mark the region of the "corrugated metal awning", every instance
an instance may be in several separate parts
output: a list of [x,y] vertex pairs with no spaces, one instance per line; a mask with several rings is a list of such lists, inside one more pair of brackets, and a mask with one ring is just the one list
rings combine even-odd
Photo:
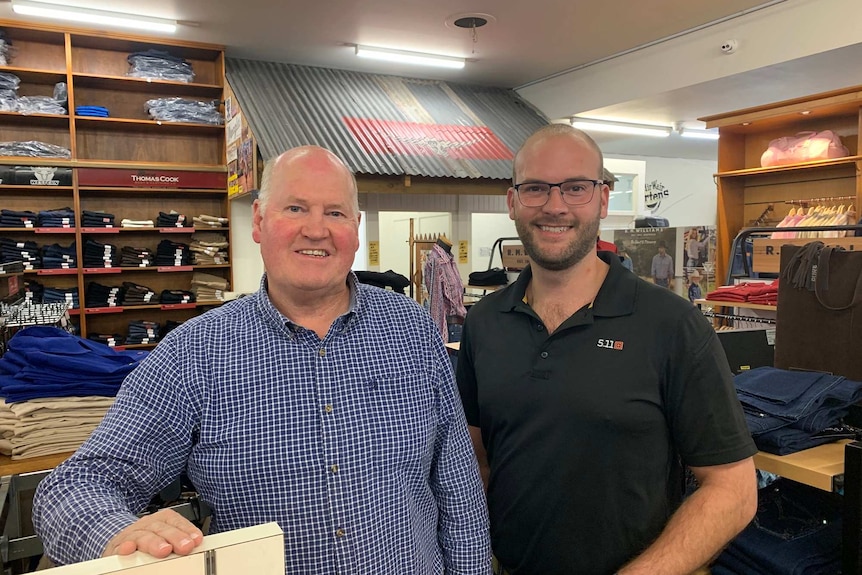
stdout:
[[250,60],[226,59],[227,78],[251,127],[265,161],[294,146],[313,144],[325,147],[337,154],[358,174],[507,179],[511,178],[513,154],[531,133],[548,121],[511,90],[458,84]]

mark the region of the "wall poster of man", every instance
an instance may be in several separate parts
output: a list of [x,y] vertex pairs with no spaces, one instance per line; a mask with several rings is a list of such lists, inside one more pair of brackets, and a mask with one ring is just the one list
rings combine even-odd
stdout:
[[[673,288],[673,280],[676,268],[674,261],[677,242],[677,228],[639,228],[638,229],[618,230],[614,231],[614,242],[621,241],[631,259],[633,272],[648,281],[658,282],[652,272],[658,272],[662,276],[657,279],[666,281],[664,287]],[[654,269],[653,265],[655,256],[659,255],[662,250],[666,255],[661,258],[661,269]],[[667,256],[671,261],[664,260]],[[665,268],[669,264],[669,270]]]

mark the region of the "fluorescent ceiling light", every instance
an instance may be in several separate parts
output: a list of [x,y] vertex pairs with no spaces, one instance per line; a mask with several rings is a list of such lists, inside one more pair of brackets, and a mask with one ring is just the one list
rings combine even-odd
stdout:
[[623,134],[648,136],[653,137],[668,137],[672,129],[668,127],[620,122],[577,118],[572,118],[572,124],[574,127],[588,132],[593,131],[607,132]]
[[356,45],[356,55],[360,57],[394,62],[459,69],[465,68],[465,59],[461,58],[412,52],[390,49],[378,48]]
[[717,132],[697,129],[681,128],[680,131],[680,135],[685,138],[703,139],[710,140],[719,140],[719,133]]
[[171,20],[140,15],[55,4],[39,0],[12,0],[12,9],[17,14],[65,20],[72,21],[88,25],[102,25],[158,32],[175,33],[177,25],[176,20]]

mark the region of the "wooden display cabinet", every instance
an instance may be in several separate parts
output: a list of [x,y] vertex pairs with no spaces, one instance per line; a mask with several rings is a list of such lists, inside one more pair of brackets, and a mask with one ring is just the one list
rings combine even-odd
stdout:
[[[793,206],[808,201],[852,205],[858,210],[862,199],[862,158],[860,154],[858,137],[862,123],[862,85],[757,107],[701,118],[708,128],[718,128],[720,135],[718,146],[718,172],[715,176],[718,188],[716,278],[727,278],[731,245],[737,234],[760,217],[769,206],[773,206],[773,220],[767,222],[767,226],[779,223]],[[771,140],[805,131],[819,131],[827,129],[836,132],[849,151],[849,157],[766,168],[760,167],[760,158]]]
[[[150,120],[144,105],[148,99],[170,97],[222,103],[224,88],[224,54],[221,46],[28,24],[0,20],[0,27],[12,43],[13,51],[6,66],[0,66],[0,71],[20,77],[18,96],[52,95],[57,82],[66,82],[69,115],[0,113],[0,142],[38,140],[70,149],[71,158],[0,157],[0,166],[55,166],[72,168],[73,178],[71,186],[34,186],[0,182],[0,208],[37,211],[68,206],[75,211],[78,226],[68,230],[0,228],[0,236],[37,242],[40,246],[56,243],[66,246],[76,241],[79,267],[71,271],[37,270],[24,274],[50,287],[78,287],[82,311],[72,314],[78,316],[82,333],[126,333],[129,320],[183,321],[219,303],[203,302],[192,305],[161,305],[133,306],[110,314],[98,309],[88,310],[85,303],[86,285],[93,280],[104,285],[121,285],[124,280],[139,283],[159,292],[164,289],[189,289],[194,271],[199,269],[233,282],[230,264],[192,266],[179,269],[148,268],[84,269],[82,247],[87,238],[118,246],[155,248],[163,238],[188,244],[195,229],[124,229],[102,230],[80,227],[82,210],[105,211],[115,215],[115,227],[123,219],[156,220],[160,211],[176,210],[190,218],[202,214],[231,217],[226,187],[226,159],[224,125]],[[129,77],[128,54],[153,48],[187,60],[196,75],[190,82]],[[127,180],[120,184],[90,182],[92,174],[82,180],[82,169],[114,174],[124,170],[139,174],[184,174],[189,177],[209,176],[207,186],[152,187]],[[75,107],[79,105],[105,106],[111,115],[106,118],[74,115]],[[199,230],[218,232],[230,242],[230,227]]]

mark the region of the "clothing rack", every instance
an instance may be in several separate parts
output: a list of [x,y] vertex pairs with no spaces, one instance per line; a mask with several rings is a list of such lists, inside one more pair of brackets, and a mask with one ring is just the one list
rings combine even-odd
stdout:
[[[767,227],[750,227],[740,231],[731,243],[726,279],[724,285],[732,285],[734,277],[733,272],[733,259],[737,251],[741,249],[745,241],[752,235],[770,235],[774,232],[779,231],[786,231],[791,228]],[[803,231],[854,231],[856,236],[862,236],[862,225],[858,224],[851,225],[831,226],[806,226]],[[744,277],[750,277],[751,273],[747,256],[742,258],[743,263]],[[811,238],[811,241],[817,241],[817,238]]]
[[856,196],[833,196],[831,197],[814,198],[797,200],[784,200],[784,204],[807,206],[812,203],[832,203],[840,201],[856,200]]
[[[776,321],[775,318],[768,318],[755,316],[751,316],[735,314],[719,313],[709,310],[703,310],[702,312],[705,317],[726,319],[756,323],[759,323],[771,325],[775,325]],[[732,306],[734,302],[726,302],[728,306]]]
[[424,234],[416,235],[414,232],[414,219],[410,217],[409,224],[409,260],[410,274],[409,297],[421,303],[423,302],[422,272],[423,264],[423,257],[424,253],[432,249],[433,245],[441,238],[446,238],[445,234]]

